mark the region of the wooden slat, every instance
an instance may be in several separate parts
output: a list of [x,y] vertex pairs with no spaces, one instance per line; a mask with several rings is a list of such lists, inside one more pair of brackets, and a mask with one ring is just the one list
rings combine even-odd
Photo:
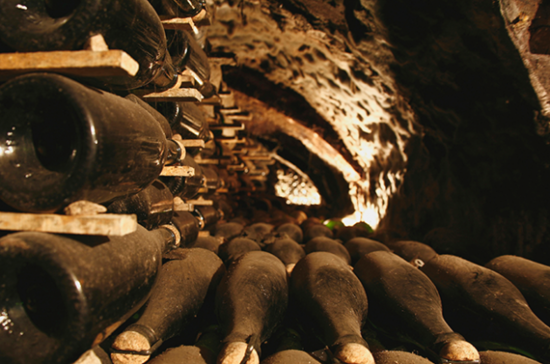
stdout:
[[205,146],[205,141],[201,139],[187,139],[185,140],[181,140],[179,141],[184,147],[189,148],[204,148]]
[[82,216],[69,216],[52,214],[12,213],[4,212],[0,212],[0,230],[25,231],[33,231],[55,233],[90,235],[111,235],[122,236],[136,231],[137,227],[137,220],[136,215],[105,214]]
[[161,21],[164,29],[179,30],[191,31],[195,34],[199,34],[199,31],[193,19],[194,18],[187,18],[171,17],[161,16]]
[[192,88],[178,88],[159,92],[149,91],[144,91],[140,90],[135,92],[136,95],[142,97],[144,100],[153,102],[172,101],[201,101],[203,98],[202,94],[196,89]]
[[161,170],[160,176],[184,177],[191,177],[195,175],[195,170],[193,167],[187,166],[165,166],[162,171]]
[[22,74],[34,72],[54,72],[73,76],[90,77],[107,77],[126,76],[131,77],[137,74],[139,68],[139,64],[125,52],[121,50],[93,51],[89,50],[80,50],[78,51],[63,51],[41,52],[17,53],[6,53],[0,54],[0,80],[6,80]]

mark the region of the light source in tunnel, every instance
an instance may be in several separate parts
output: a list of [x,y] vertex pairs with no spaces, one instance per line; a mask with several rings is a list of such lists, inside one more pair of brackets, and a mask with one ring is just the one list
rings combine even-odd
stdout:
[[300,205],[319,205],[321,202],[321,197],[317,189],[310,179],[299,175],[291,169],[287,170],[280,169],[276,171],[278,180],[274,187],[276,196],[286,199],[287,204]]

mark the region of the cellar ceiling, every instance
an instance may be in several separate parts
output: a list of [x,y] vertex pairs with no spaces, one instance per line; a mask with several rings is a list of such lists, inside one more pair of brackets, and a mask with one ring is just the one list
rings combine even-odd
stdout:
[[249,111],[252,117],[247,123],[247,132],[309,175],[318,188],[333,216],[346,217],[348,222],[363,220],[376,227],[379,238],[395,235],[432,244],[441,253],[452,253],[481,262],[499,254],[518,254],[542,261],[548,256],[549,222],[549,148],[546,85],[546,4],[533,1],[363,0],[242,1],[212,1],[212,24],[203,31],[209,56],[230,58],[223,67],[224,80],[240,108]]

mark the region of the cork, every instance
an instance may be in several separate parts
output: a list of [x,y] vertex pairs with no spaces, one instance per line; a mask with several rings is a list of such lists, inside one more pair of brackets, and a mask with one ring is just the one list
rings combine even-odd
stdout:
[[360,344],[354,343],[350,343],[344,345],[334,352],[334,356],[344,363],[349,364],[374,364],[375,362],[372,353],[364,346]]
[[[147,338],[141,334],[134,331],[123,331],[115,340],[112,346],[115,350],[142,351],[148,351],[151,347]],[[149,360],[150,356],[146,355],[112,353],[111,358],[114,364],[142,364]]]
[[[233,342],[224,346],[219,355],[218,358],[217,364],[240,364],[245,356],[248,347],[247,343],[243,342]],[[255,349],[253,349],[248,360],[247,360],[245,364],[259,364],[259,356]]]
[[480,357],[478,352],[476,348],[471,344],[465,341],[460,340],[458,341],[453,341],[446,345],[442,348],[439,354],[442,358],[452,361],[479,361]]

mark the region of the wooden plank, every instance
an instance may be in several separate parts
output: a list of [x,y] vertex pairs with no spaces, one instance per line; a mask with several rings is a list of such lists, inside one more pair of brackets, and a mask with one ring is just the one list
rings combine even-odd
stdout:
[[77,51],[63,51],[41,52],[17,53],[4,53],[0,54],[0,80],[6,80],[22,74],[36,72],[52,72],[64,74],[72,76],[91,77],[111,77],[124,76],[131,77],[137,74],[139,68],[139,64],[125,52],[121,50],[93,51],[88,50],[81,50]]
[[195,175],[195,170],[193,167],[187,166],[165,166],[162,171],[161,170],[160,176],[184,177],[190,177]]
[[199,34],[199,30],[194,21],[193,18],[169,17],[165,16],[160,16],[161,22],[164,28],[164,29],[177,30],[181,30],[190,31],[195,34]]
[[202,198],[198,198],[200,199],[190,200],[186,200],[187,203],[190,204],[197,206],[213,206],[213,201],[211,200],[206,200]]
[[134,232],[137,228],[137,220],[136,215],[108,214],[71,216],[48,214],[16,213],[0,212],[0,230],[21,231],[32,231],[69,234],[92,235],[111,235],[122,236]]
[[215,95],[209,98],[203,99],[202,98],[201,104],[214,105],[218,106],[218,105],[222,104],[218,95]]
[[189,148],[204,148],[205,146],[205,141],[201,139],[187,139],[185,140],[181,140],[179,141],[184,147]]
[[152,102],[173,101],[201,101],[203,97],[201,93],[197,90],[193,88],[178,88],[159,92],[151,91],[135,91],[134,93],[138,96],[142,97],[144,100]]

